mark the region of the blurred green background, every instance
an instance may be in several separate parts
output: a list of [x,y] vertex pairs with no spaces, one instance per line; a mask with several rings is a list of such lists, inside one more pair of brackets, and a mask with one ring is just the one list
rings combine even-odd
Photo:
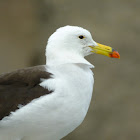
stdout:
[[45,47],[49,36],[59,27],[67,25],[75,25],[83,27],[89,30],[92,34],[94,40],[100,43],[108,45],[118,50],[121,56],[121,59],[113,59],[103,56],[95,54],[87,57],[88,60],[95,65],[95,69],[93,69],[95,79],[94,92],[90,108],[84,122],[73,132],[64,138],[62,140],[140,140],[140,65],[140,14],[140,0],[72,0],[7,0],[0,0],[0,73],[6,72],[25,67],[41,64],[45,64]]

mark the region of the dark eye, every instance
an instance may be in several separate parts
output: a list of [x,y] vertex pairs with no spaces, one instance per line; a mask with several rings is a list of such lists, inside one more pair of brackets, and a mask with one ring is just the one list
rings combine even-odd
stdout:
[[80,35],[79,38],[82,39],[85,37],[82,35]]

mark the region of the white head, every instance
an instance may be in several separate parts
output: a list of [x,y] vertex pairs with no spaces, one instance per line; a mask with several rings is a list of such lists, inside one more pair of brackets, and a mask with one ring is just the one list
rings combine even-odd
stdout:
[[97,53],[97,50],[93,50],[98,46],[99,48],[99,44],[94,41],[89,31],[80,27],[76,26],[66,26],[58,29],[50,36],[46,49],[47,65],[58,65],[68,63],[83,63],[91,65],[90,64],[90,63],[84,59],[84,57],[94,52]]

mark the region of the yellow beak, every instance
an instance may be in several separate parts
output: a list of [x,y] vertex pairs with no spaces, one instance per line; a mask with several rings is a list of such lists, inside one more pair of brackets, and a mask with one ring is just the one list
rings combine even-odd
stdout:
[[92,52],[99,54],[105,55],[106,56],[114,58],[119,58],[120,60],[120,54],[112,48],[108,46],[97,43],[97,46],[89,46],[92,50]]

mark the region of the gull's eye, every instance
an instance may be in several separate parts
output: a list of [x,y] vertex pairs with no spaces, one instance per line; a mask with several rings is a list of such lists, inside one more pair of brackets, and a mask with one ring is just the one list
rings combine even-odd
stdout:
[[80,35],[79,38],[82,39],[85,37],[82,35]]

